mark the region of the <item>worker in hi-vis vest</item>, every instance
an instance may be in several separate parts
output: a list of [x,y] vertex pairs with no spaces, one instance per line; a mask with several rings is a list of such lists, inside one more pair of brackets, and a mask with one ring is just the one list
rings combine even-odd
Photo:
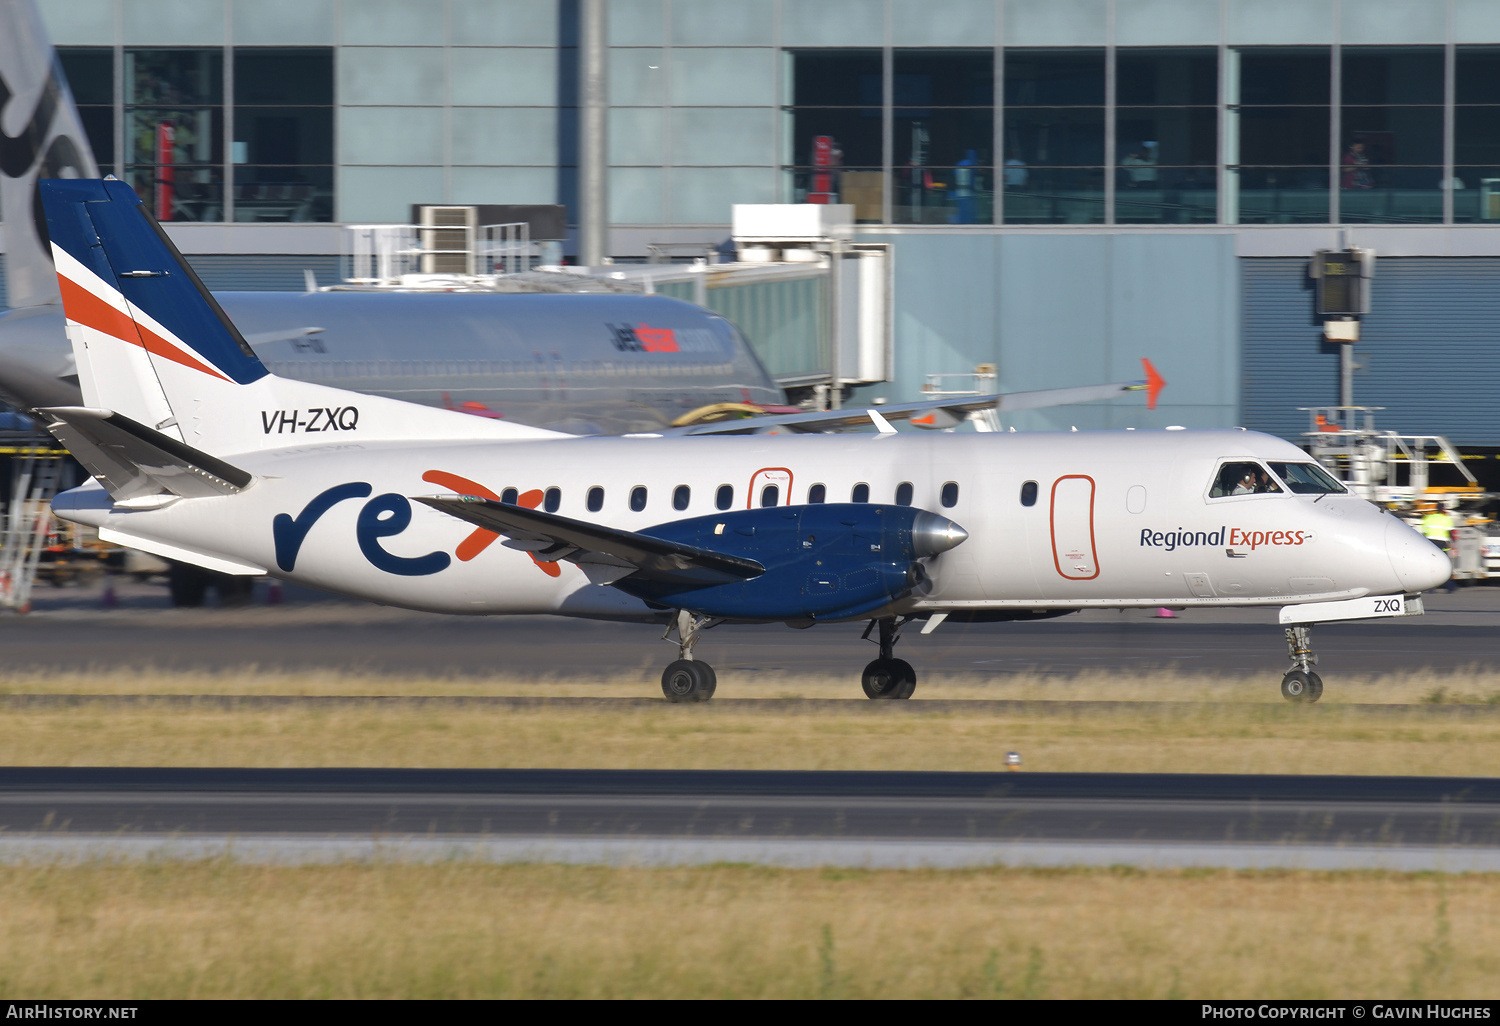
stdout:
[[[1427,506],[1427,512],[1422,516],[1419,529],[1424,536],[1451,555],[1451,546],[1454,530],[1456,525],[1454,519],[1448,511],[1440,505]],[[1456,590],[1456,582],[1450,578],[1445,590],[1450,592]]]

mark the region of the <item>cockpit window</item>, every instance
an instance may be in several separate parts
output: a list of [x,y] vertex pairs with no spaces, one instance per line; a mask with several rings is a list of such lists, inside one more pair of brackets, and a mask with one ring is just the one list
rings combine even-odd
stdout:
[[1252,462],[1235,462],[1223,464],[1220,468],[1210,492],[1210,497],[1221,497],[1239,495],[1281,493],[1282,489],[1261,464]]
[[1323,468],[1315,463],[1273,463],[1269,466],[1286,484],[1289,490],[1295,494],[1346,494],[1346,488]]

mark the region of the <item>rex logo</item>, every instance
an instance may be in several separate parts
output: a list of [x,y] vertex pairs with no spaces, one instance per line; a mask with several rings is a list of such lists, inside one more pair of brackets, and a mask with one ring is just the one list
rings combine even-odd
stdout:
[[[452,559],[446,552],[436,551],[417,557],[398,556],[384,550],[379,540],[402,533],[410,525],[412,513],[410,500],[394,491],[370,498],[361,509],[356,522],[356,538],[364,558],[379,570],[402,576],[428,576],[450,567]],[[313,527],[331,508],[346,500],[368,498],[374,490],[368,482],[351,482],[328,488],[308,502],[298,515],[278,514],[273,520],[272,528],[277,566],[285,572],[293,571],[303,543]],[[430,470],[423,474],[423,480],[465,494],[501,501],[493,492],[477,482],[444,471]],[[454,555],[463,563],[475,558],[500,536],[490,530],[476,529],[457,546]],[[544,491],[535,489],[517,496],[517,504],[534,509],[543,501]],[[532,553],[533,562],[548,576],[559,577],[562,571],[558,563],[541,561]]]

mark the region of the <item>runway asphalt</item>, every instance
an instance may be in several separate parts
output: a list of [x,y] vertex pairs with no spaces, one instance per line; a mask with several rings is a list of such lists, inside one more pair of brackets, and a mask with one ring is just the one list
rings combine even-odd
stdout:
[[392,845],[414,838],[546,842],[649,841],[661,848],[709,842],[800,844],[1088,845],[1118,850],[1218,846],[1316,850],[1464,852],[1500,863],[1500,780],[1426,777],[746,771],[0,768],[0,848],[11,841],[230,837],[295,841],[380,837]]
[[[676,864],[719,861],[856,866],[1087,865],[1500,871],[1500,781],[1422,778],[1217,777],[1108,775],[827,774],[618,771],[0,770],[0,859],[232,856],[270,862],[376,858]],[[597,680],[613,666],[633,674],[662,665],[672,654],[653,628],[544,618],[458,618],[339,601],[289,590],[284,604],[236,609],[170,610],[159,585],[131,585],[106,609],[97,594],[73,589],[41,594],[30,616],[0,616],[0,665],[60,672],[146,667],[217,670],[250,666],[421,675],[506,675]],[[931,636],[908,632],[899,652],[925,674],[995,675],[1170,668],[1280,674],[1286,661],[1274,609],[1190,611],[1174,619],[1154,619],[1148,611],[1094,612],[1031,624],[945,625]],[[1323,671],[1382,673],[1425,667],[1499,669],[1500,587],[1428,597],[1428,617],[1320,627],[1314,636]],[[734,671],[850,677],[874,653],[853,624],[804,630],[725,626],[706,635],[697,652],[726,674]],[[7,696],[6,702],[70,702],[70,696]],[[260,696],[267,701],[347,701],[339,697]],[[148,696],[105,701],[182,701],[182,697]]]
[[[578,621],[554,617],[456,617],[333,600],[312,592],[288,589],[285,604],[234,609],[171,610],[161,585],[122,585],[116,608],[103,608],[98,590],[48,589],[36,592],[36,611],[26,616],[0,615],[0,664],[61,672],[128,667],[220,670],[246,666],[420,675],[495,675],[599,678],[616,669],[634,674],[665,665],[674,652],[651,626]],[[1091,611],[1046,621],[974,625],[944,624],[930,636],[908,629],[898,650],[922,674],[1074,673],[1106,669],[1145,671],[1168,668],[1265,674],[1274,682],[1286,668],[1285,646],[1274,608],[1185,611],[1174,619],[1155,619],[1150,610]],[[1388,673],[1418,668],[1500,670],[1500,587],[1477,587],[1426,596],[1428,616],[1319,626],[1313,634],[1322,672]],[[722,672],[805,674],[851,679],[874,654],[873,646],[860,640],[860,624],[831,624],[800,631],[780,626],[722,626],[705,634],[696,652]]]

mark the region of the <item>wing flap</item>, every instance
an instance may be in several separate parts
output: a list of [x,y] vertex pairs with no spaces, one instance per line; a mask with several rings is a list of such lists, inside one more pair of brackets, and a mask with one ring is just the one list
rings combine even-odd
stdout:
[[424,504],[466,522],[498,533],[508,540],[502,544],[529,552],[544,561],[564,560],[578,564],[595,583],[610,583],[630,574],[664,578],[713,577],[725,582],[751,579],[765,572],[764,566],[753,560],[580,521],[553,514],[473,496],[412,497]]

